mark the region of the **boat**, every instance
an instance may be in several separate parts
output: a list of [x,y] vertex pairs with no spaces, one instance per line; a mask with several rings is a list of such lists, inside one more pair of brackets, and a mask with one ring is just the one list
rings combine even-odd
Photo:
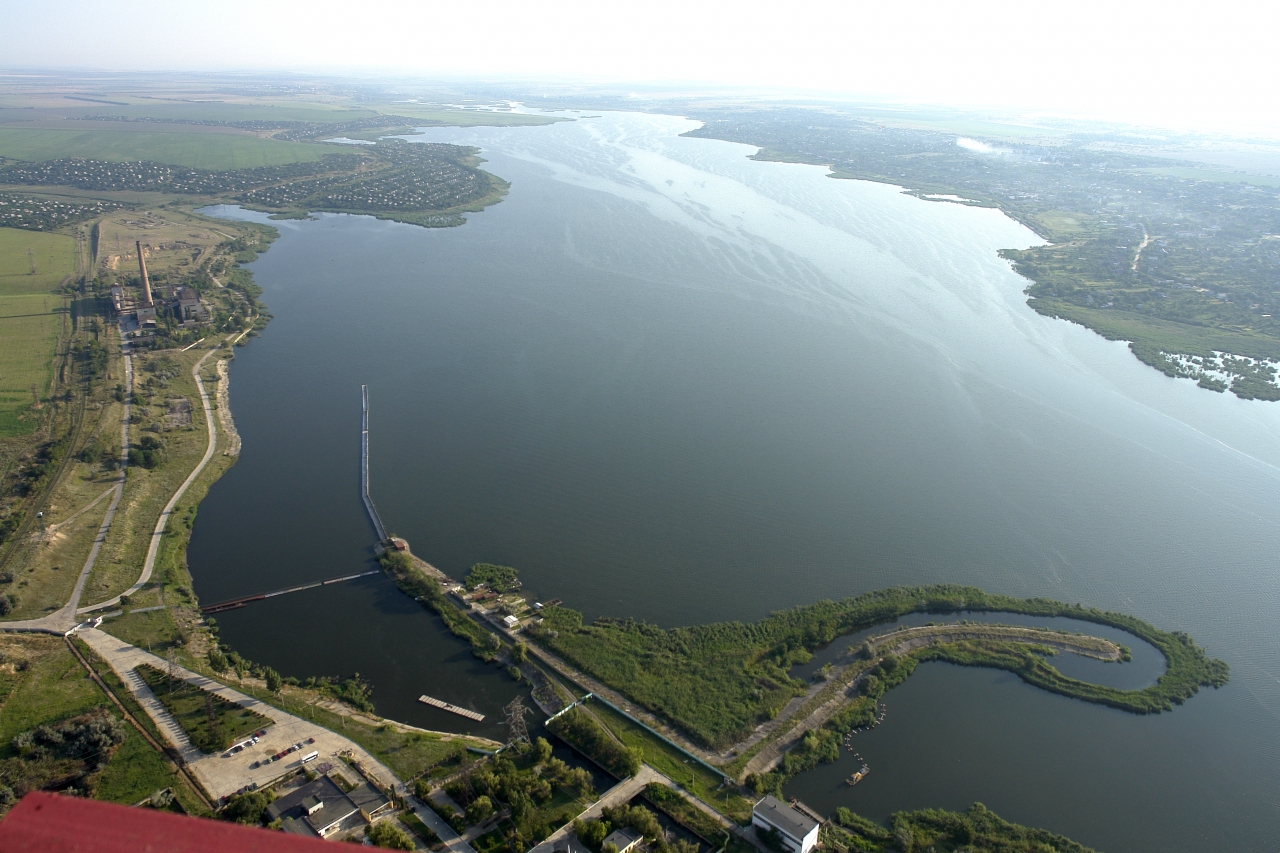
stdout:
[[849,777],[846,781],[848,785],[853,786],[857,784],[864,779],[869,772],[869,766],[864,764],[861,769]]

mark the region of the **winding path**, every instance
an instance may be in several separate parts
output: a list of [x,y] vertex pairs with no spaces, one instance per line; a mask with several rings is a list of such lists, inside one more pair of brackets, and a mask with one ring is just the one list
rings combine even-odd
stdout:
[[1107,661],[1118,661],[1123,657],[1120,646],[1108,640],[1092,636],[1017,626],[1006,626],[987,623],[945,624],[901,629],[867,639],[876,656],[875,660],[852,662],[838,669],[824,690],[831,689],[831,695],[781,736],[767,744],[747,762],[742,775],[768,772],[779,764],[784,754],[809,731],[820,727],[857,696],[860,684],[866,672],[887,654],[902,655],[935,643],[949,643],[970,640],[992,640],[1034,644]]
[[[67,604],[50,615],[36,619],[0,623],[0,630],[63,634],[75,625],[78,605],[101,548],[110,530],[117,509],[122,497],[126,479],[125,474],[128,462],[128,435],[132,396],[133,378],[132,357],[125,353],[125,383],[127,389],[121,422],[122,437],[119,479],[110,491],[113,495],[102,523],[99,528],[87,559],[79,575]],[[84,512],[101,500],[101,496],[79,512]],[[62,525],[72,520],[68,518]]]
[[[217,432],[214,415],[205,386],[198,373],[208,358],[218,350],[219,345],[215,345],[193,367],[192,372],[204,410],[208,435],[208,444],[203,457],[166,504],[158,519],[152,534],[141,575],[136,583],[123,593],[100,603],[74,610],[74,614],[84,614],[117,606],[124,595],[130,595],[142,588],[151,578],[159,547],[170,518],[177,503],[213,457],[217,444]],[[78,584],[77,593],[69,607],[79,603],[79,594],[87,577],[87,573]]]

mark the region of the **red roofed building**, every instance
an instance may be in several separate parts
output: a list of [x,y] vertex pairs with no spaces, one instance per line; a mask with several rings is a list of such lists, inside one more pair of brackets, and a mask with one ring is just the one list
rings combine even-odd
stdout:
[[231,823],[182,816],[146,808],[137,808],[41,792],[32,792],[23,798],[0,823],[0,852],[5,853],[320,853],[335,850],[330,842]]

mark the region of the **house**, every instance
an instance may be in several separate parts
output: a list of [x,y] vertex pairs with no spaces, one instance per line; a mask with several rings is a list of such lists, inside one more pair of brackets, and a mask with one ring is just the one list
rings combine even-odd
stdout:
[[804,813],[770,795],[767,795],[754,805],[752,816],[752,826],[764,831],[775,830],[779,833],[783,846],[793,853],[809,853],[817,843],[820,823]]
[[624,827],[614,831],[605,838],[602,845],[602,851],[612,844],[618,853],[628,853],[643,841],[643,835],[630,828]]
[[374,817],[390,808],[391,804],[388,798],[365,783],[345,793],[329,776],[322,776],[278,798],[267,807],[268,820],[281,822],[281,827],[287,832],[300,835],[324,838],[343,828],[350,828],[360,822],[371,822]]
[[520,622],[514,615],[507,615],[502,620],[504,627],[508,630],[517,630],[520,626]]

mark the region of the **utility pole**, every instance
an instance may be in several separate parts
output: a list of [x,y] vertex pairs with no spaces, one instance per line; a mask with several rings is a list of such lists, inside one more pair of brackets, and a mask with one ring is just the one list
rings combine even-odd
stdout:
[[173,692],[174,683],[177,678],[176,648],[170,647],[167,652],[166,658],[167,660],[167,672],[169,683],[169,693]]
[[521,696],[516,696],[504,709],[507,718],[508,732],[508,745],[513,745],[521,741],[525,742],[529,741],[525,717],[529,710],[525,707]]

